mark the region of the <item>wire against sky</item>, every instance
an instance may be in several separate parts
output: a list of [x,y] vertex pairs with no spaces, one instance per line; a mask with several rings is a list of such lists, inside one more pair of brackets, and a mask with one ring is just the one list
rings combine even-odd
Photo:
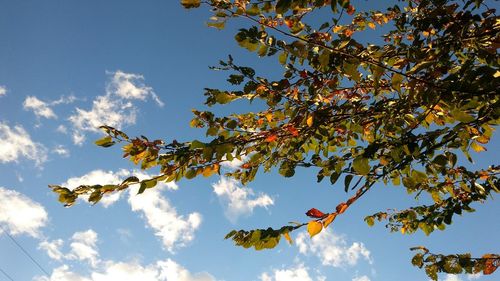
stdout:
[[[50,275],[47,270],[44,269],[39,262],[37,262],[34,258],[12,235],[8,234],[10,233],[3,227],[5,226],[1,226],[1,227],[3,231],[10,239],[13,243],[17,245],[19,249],[21,249],[24,254],[44,273],[48,278]],[[2,271],[4,274],[6,273]]]

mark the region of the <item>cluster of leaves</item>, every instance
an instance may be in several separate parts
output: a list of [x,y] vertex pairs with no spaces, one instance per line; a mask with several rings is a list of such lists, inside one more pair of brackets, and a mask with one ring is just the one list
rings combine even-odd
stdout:
[[412,259],[412,264],[420,268],[424,267],[427,275],[433,280],[438,280],[438,272],[444,272],[454,274],[459,274],[466,273],[471,274],[482,273],[486,275],[493,274],[500,265],[500,255],[492,254],[486,254],[479,258],[474,258],[469,254],[462,254],[446,255],[430,253],[428,249],[424,247],[415,247],[410,250],[419,251]]
[[[293,230],[306,226],[311,237],[318,234],[376,183],[403,185],[409,193],[431,197],[434,204],[411,207],[401,211],[377,213],[365,219],[368,224],[384,220],[390,230],[412,233],[420,229],[427,235],[452,223],[452,215],[474,210],[470,204],[483,202],[499,191],[499,166],[493,165],[486,169],[475,171],[457,164],[462,157],[472,162],[471,151],[483,152],[500,120],[500,97],[498,93],[500,75],[498,54],[500,22],[495,10],[488,7],[486,1],[415,0],[401,1],[383,11],[359,11],[349,1],[319,0],[208,0],[203,2],[212,9],[213,14],[208,25],[222,30],[229,19],[244,18],[253,25],[239,30],[234,39],[240,46],[262,57],[276,57],[284,71],[282,78],[274,80],[259,76],[254,69],[236,64],[232,57],[220,63],[219,69],[229,71],[228,83],[240,90],[205,89],[206,106],[224,105],[237,100],[260,100],[265,106],[264,110],[220,117],[209,111],[195,111],[191,126],[205,129],[210,141],[167,142],[160,140],[150,141],[145,137],[131,139],[121,131],[104,126],[107,136],[95,144],[106,147],[123,142],[124,157],[146,169],[158,167],[160,172],[156,178],[110,186],[81,186],[74,189],[52,186],[65,204],[72,205],[80,194],[90,195],[89,200],[95,204],[104,193],[122,190],[132,183],[141,185],[140,192],[153,187],[159,182],[219,174],[221,162],[246,159],[239,168],[226,174],[244,183],[252,181],[260,170],[266,172],[275,167],[283,177],[293,177],[296,167],[311,167],[317,169],[317,182],[327,177],[333,186],[343,178],[345,193],[354,192],[347,201],[338,204],[333,213],[310,211],[306,214],[314,220],[274,230],[233,231],[228,235],[237,245],[259,249],[274,247]],[[335,18],[319,24],[305,22],[323,8],[330,9]],[[375,34],[378,30],[381,40],[379,45],[360,42],[363,31]],[[199,0],[180,0],[185,8],[197,8],[203,3]]]

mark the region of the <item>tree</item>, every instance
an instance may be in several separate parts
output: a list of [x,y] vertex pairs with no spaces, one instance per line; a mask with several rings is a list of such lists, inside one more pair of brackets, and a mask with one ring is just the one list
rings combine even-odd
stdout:
[[[144,169],[159,168],[158,176],[141,181],[136,177],[129,177],[120,184],[84,185],[72,189],[54,185],[50,186],[66,206],[72,206],[80,195],[89,195],[88,201],[95,204],[107,193],[117,192],[139,183],[141,193],[163,181],[175,181],[220,173],[220,163],[236,159],[245,159],[240,168],[225,175],[246,183],[252,181],[260,168],[266,172],[276,168],[283,177],[293,177],[297,167],[316,168],[318,182],[327,179],[332,185],[343,179],[346,193],[354,194],[327,213],[313,208],[306,212],[311,221],[284,226],[280,229],[232,230],[225,239],[232,239],[236,245],[259,250],[276,246],[282,237],[291,242],[290,233],[305,226],[311,237],[324,230],[376,184],[403,185],[411,195],[429,194],[434,203],[392,212],[379,212],[366,217],[364,221],[370,226],[379,221],[386,221],[390,231],[410,234],[420,230],[428,235],[451,224],[454,215],[474,211],[471,204],[489,200],[499,189],[500,166],[493,165],[486,169],[476,170],[457,164],[462,157],[472,162],[470,151],[483,152],[500,120],[500,97],[498,93],[500,75],[498,54],[500,19],[484,0],[415,0],[401,1],[383,11],[363,11],[346,0],[180,0],[185,8],[197,8],[205,3],[213,13],[208,25],[222,30],[228,20],[243,18],[253,25],[239,30],[235,37],[240,46],[262,57],[277,57],[284,70],[282,79],[273,80],[258,76],[253,68],[237,65],[231,56],[216,69],[231,71],[228,81],[237,90],[205,89],[206,105],[227,104],[236,100],[261,101],[266,105],[261,111],[219,117],[209,111],[193,111],[192,127],[205,128],[210,141],[169,142],[141,137],[131,138],[123,132],[108,126],[101,126],[107,136],[95,142],[98,146],[108,147],[118,143],[123,144],[124,156]],[[474,259],[470,254],[445,255],[433,254],[423,247],[415,247],[417,253],[411,261],[415,266],[424,267],[428,276],[437,281],[437,272],[492,274],[500,264],[500,256],[493,253]],[[363,32],[380,33],[381,41],[379,45],[363,43],[360,36]],[[314,17],[322,9],[329,9],[334,18],[323,23]]]

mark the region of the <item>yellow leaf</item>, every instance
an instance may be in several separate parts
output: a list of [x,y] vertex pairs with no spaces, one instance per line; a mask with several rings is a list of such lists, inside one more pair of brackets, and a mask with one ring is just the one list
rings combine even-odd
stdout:
[[291,244],[293,244],[293,242],[289,234],[289,232],[285,232],[283,235],[287,241]]
[[405,226],[402,226],[400,230],[402,234],[405,234],[406,230]]
[[500,71],[497,70],[493,76],[495,77],[493,78],[497,78],[500,77]]
[[271,113],[267,113],[265,116],[268,121],[268,122],[272,122],[273,116],[273,114]]
[[310,235],[311,238],[321,232],[321,231],[323,227],[322,223],[319,222],[315,220],[313,220],[309,222],[307,226],[307,230]]
[[375,29],[376,27],[376,26],[373,22],[369,22],[368,25],[371,29]]
[[213,168],[211,167],[213,166],[208,166],[203,169],[203,173],[202,173],[204,177],[209,177],[215,172]]
[[475,152],[479,152],[486,151],[486,148],[480,145],[475,142],[474,141],[471,145],[471,147]]
[[329,215],[324,219],[323,224],[324,228],[328,227],[334,220],[336,216],[336,215],[337,214],[333,213]]
[[311,127],[313,125],[313,121],[314,119],[313,115],[311,115],[307,118],[306,122],[309,127]]
[[480,142],[478,143],[484,144],[488,143],[490,139],[489,137],[482,135],[484,136],[480,136],[476,138],[475,137],[475,141]]

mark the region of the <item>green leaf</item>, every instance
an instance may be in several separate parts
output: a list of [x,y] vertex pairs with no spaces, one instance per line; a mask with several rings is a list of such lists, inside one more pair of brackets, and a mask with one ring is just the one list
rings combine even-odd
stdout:
[[275,10],[277,14],[282,14],[286,13],[286,11],[290,8],[292,1],[293,0],[278,0]]
[[337,13],[338,11],[337,4],[338,0],[331,0],[331,11],[332,9],[333,13]]
[[475,118],[469,114],[458,108],[451,111],[451,113],[452,117],[458,121],[463,123],[467,123],[471,122],[475,120]]
[[396,73],[392,75],[391,84],[392,88],[399,92],[401,91],[401,84],[403,80],[403,76],[400,74]]
[[344,186],[345,186],[344,188],[345,192],[348,192],[349,186],[353,178],[353,175],[346,175],[344,182]]
[[336,183],[341,174],[342,173],[333,172],[330,177],[330,181],[332,185]]
[[353,169],[359,174],[364,175],[368,175],[371,169],[369,163],[369,159],[363,157],[359,157],[353,160]]
[[109,147],[115,144],[111,136],[107,136],[105,137],[100,139],[96,141],[95,142],[96,145],[103,147]]

